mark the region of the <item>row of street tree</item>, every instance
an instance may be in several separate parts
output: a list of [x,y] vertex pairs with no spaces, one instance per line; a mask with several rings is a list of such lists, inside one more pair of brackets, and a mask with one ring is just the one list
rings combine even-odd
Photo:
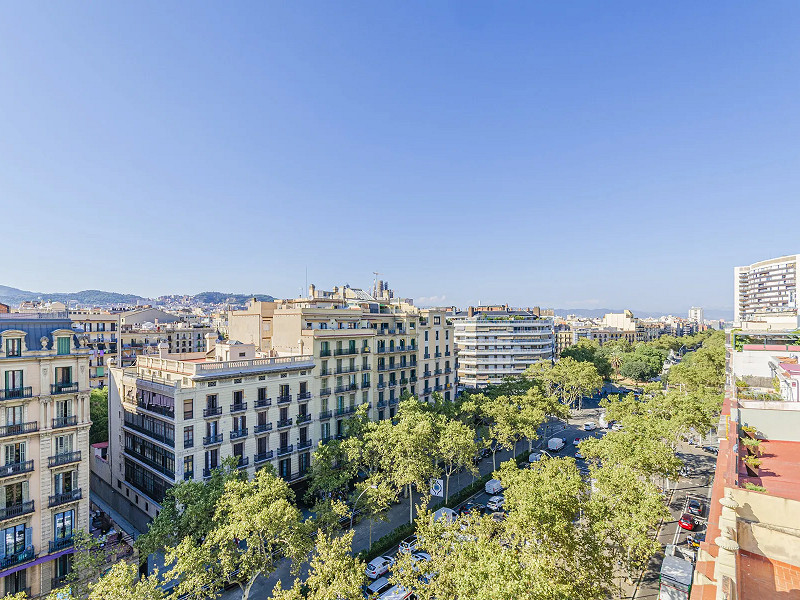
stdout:
[[460,470],[476,473],[473,460],[480,448],[517,450],[520,442],[533,441],[550,421],[564,418],[603,383],[593,362],[566,357],[554,365],[539,365],[485,393],[465,394],[456,402],[419,403],[415,398],[403,399],[393,420],[369,421],[364,406],[348,421],[344,438],[318,447],[312,463],[307,494],[316,504],[315,517],[304,517],[288,484],[269,467],[260,469],[250,481],[231,461],[214,471],[209,482],[185,481],[168,490],[161,512],[137,543],[141,556],[164,551],[168,570],[137,579],[135,566],[119,563],[101,578],[88,561],[77,560],[74,585],[52,596],[61,600],[159,600],[181,596],[197,600],[216,597],[227,582],[239,585],[246,600],[257,577],[272,574],[281,560],[290,559],[294,574],[308,564],[308,574],[287,589],[277,586],[272,597],[287,600],[360,598],[364,565],[351,553],[352,531],[342,534],[337,525],[357,510],[366,512],[370,522],[385,515],[388,505],[402,493],[411,498],[410,520],[417,504],[416,525],[422,548],[433,557],[423,568],[402,557],[392,577],[421,598],[602,598],[617,588],[621,576],[632,577],[657,549],[651,532],[665,512],[656,480],[675,477],[680,465],[674,451],[680,438],[710,429],[718,409],[723,369],[719,369],[721,345],[713,336],[669,378],[675,387],[666,391],[654,385],[639,397],[611,398],[604,402],[609,418],[622,422],[624,430],[581,443],[591,467],[582,473],[572,458],[549,459],[520,470],[514,460],[501,465],[496,474],[506,489],[506,519],[464,517],[453,524],[434,522],[427,512],[431,478],[444,477],[448,494],[450,478]]

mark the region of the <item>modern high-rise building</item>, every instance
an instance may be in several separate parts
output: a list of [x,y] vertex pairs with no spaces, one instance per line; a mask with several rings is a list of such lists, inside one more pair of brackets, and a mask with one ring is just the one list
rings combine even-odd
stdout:
[[0,314],[0,368],[2,379],[0,390],[0,442],[3,446],[0,478],[0,595],[24,591],[33,596],[42,595],[59,586],[71,569],[74,531],[88,530],[89,510],[89,474],[90,382],[89,349],[83,336],[77,336],[67,312]]
[[751,329],[797,329],[800,324],[798,320],[797,291],[797,266],[800,255],[789,255],[757,262],[751,265],[734,268],[734,322],[736,327]]
[[467,310],[451,315],[455,329],[455,342],[458,355],[458,381],[463,388],[479,388],[501,383],[504,377],[521,374],[526,368],[535,363],[554,360],[554,322],[552,317],[541,317],[528,310],[515,310],[503,305],[502,307],[471,307]]
[[702,307],[694,307],[694,306],[689,309],[688,315],[688,319],[695,322],[699,325],[703,325],[704,321],[704,312]]

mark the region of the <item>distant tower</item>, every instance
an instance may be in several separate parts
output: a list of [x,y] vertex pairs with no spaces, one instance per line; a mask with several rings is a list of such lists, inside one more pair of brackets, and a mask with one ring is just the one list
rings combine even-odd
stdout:
[[689,320],[693,320],[699,324],[702,325],[704,321],[704,313],[702,307],[694,307],[694,306],[689,309],[688,316]]

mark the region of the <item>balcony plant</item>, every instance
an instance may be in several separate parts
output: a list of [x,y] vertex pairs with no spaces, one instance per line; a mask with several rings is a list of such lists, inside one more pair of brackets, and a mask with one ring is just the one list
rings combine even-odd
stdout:
[[743,459],[749,476],[755,477],[759,476],[759,470],[761,463],[761,459],[754,456],[748,456]]
[[745,437],[741,438],[741,440],[747,451],[748,455],[754,456],[758,456],[760,453],[760,439],[756,439]]
[[756,439],[757,428],[747,425],[742,425],[741,430],[748,438],[752,439]]

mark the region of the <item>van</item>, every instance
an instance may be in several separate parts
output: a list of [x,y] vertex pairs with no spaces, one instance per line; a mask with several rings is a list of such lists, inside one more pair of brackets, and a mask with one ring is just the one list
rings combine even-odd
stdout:
[[560,450],[564,447],[564,440],[560,438],[551,438],[548,442],[548,450],[556,452]]
[[501,482],[497,479],[491,479],[485,483],[485,492],[491,496],[499,494],[503,490]]
[[381,577],[364,587],[364,595],[368,598],[373,598],[374,596],[382,594],[390,589],[392,585],[386,577]]
[[400,542],[398,550],[401,553],[409,553],[414,552],[417,548],[418,539],[416,535],[413,535]]
[[400,585],[396,585],[391,588],[379,596],[379,600],[406,600],[412,597],[412,592],[407,590]]
[[606,418],[605,414],[602,414],[598,419],[598,423],[601,429],[608,429],[609,427],[609,423],[606,419]]

